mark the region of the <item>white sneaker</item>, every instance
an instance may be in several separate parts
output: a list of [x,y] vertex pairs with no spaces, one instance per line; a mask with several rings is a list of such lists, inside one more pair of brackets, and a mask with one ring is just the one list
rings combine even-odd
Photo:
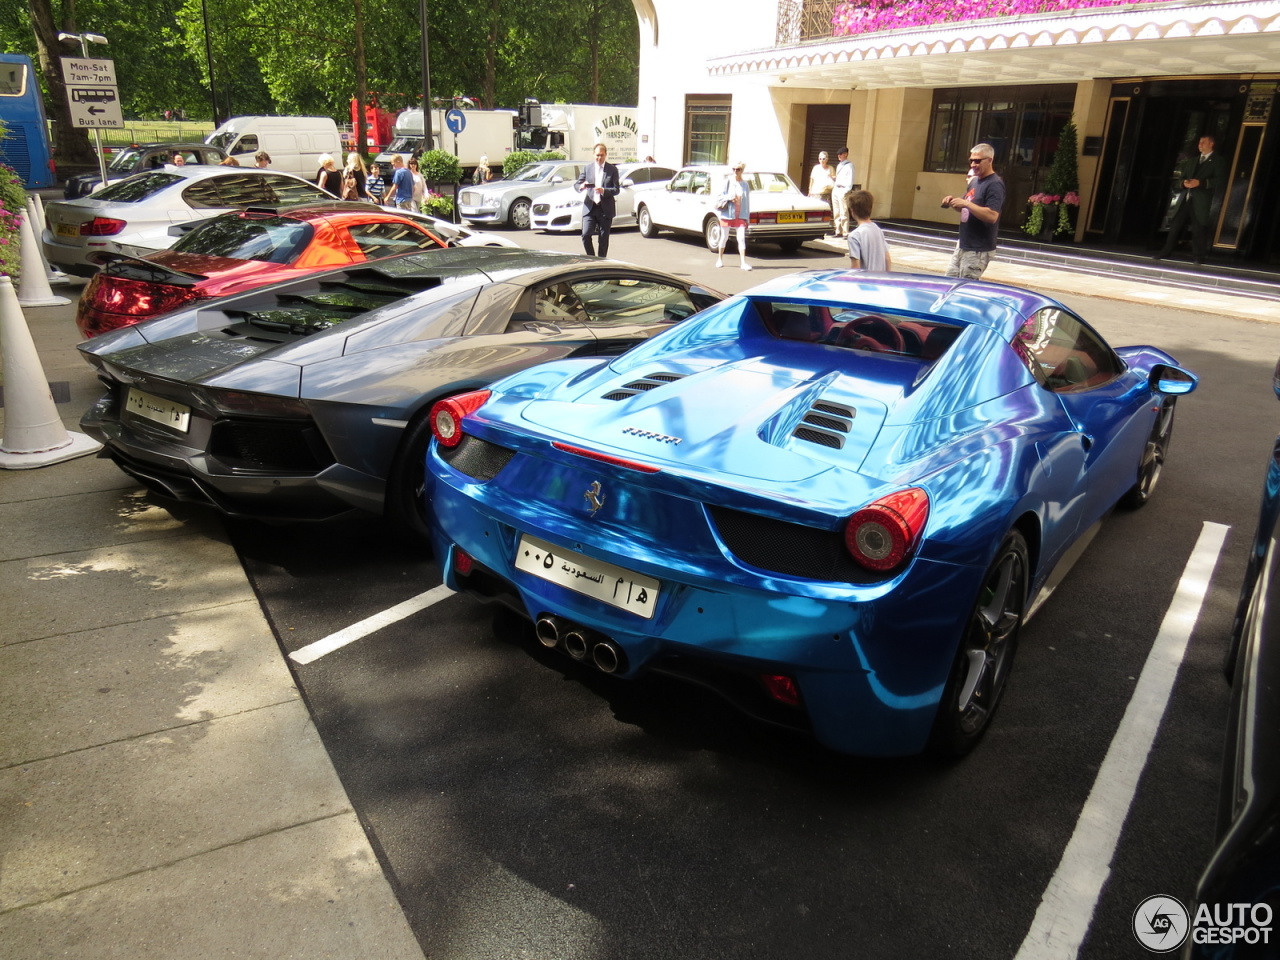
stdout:
[[717,259],[715,266],[717,268],[723,268],[724,264],[722,259]]
[[749,264],[743,262],[740,266],[743,271],[750,271],[754,268]]

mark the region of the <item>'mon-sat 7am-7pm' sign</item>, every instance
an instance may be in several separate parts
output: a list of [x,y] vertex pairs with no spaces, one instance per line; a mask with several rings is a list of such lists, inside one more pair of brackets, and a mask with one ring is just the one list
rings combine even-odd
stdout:
[[79,128],[122,128],[123,124],[113,61],[106,59],[78,57],[64,57],[60,59],[66,88],[72,123]]

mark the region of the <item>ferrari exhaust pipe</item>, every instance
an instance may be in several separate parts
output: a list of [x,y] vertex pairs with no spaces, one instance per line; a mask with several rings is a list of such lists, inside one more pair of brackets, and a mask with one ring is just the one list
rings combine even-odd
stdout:
[[546,648],[554,648],[559,645],[562,631],[561,624],[557,618],[550,616],[544,616],[537,619],[535,626],[535,633],[539,642]]
[[585,631],[580,628],[574,627],[565,633],[563,642],[565,651],[574,659],[580,661],[586,659],[590,648],[589,642]]
[[625,655],[620,647],[609,640],[601,640],[594,645],[591,652],[594,665],[603,673],[612,674],[622,669],[625,663]]

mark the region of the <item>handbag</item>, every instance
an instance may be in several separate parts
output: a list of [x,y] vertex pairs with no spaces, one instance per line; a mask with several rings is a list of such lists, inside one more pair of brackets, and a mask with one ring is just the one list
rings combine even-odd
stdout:
[[725,213],[729,213],[733,208],[734,200],[731,195],[726,194],[719,197],[715,204],[715,209],[720,212]]
[[354,200],[358,199],[356,180],[353,174],[345,174],[342,180],[341,199],[346,200]]

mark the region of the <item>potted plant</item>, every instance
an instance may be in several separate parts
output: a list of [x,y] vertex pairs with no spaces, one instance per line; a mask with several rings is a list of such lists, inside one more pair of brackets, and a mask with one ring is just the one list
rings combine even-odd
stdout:
[[1056,234],[1074,234],[1074,215],[1071,209],[1079,206],[1077,154],[1077,128],[1071,118],[1062,129],[1043,192],[1032,195],[1028,199],[1031,209],[1023,229],[1028,234],[1049,242]]

